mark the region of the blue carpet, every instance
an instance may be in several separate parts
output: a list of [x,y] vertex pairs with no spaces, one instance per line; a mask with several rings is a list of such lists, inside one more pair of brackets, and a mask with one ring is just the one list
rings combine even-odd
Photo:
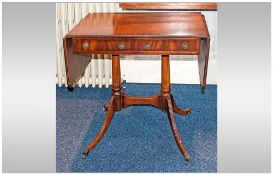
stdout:
[[[85,160],[81,158],[81,154],[92,138],[94,138],[100,128],[104,118],[105,114],[103,110],[103,105],[107,103],[111,95],[111,88],[75,88],[73,92],[69,92],[65,87],[57,88],[57,163],[56,168],[57,172],[217,172],[217,101],[217,86],[213,85],[208,85],[205,94],[201,94],[199,85],[182,85],[172,84],[172,93],[176,102],[180,107],[185,108],[190,106],[194,109],[191,114],[185,117],[175,114],[178,129],[184,143],[191,158],[188,166],[183,165],[184,159],[180,153],[172,134],[168,119],[167,114],[157,109],[147,106],[138,106],[130,107],[116,113],[107,132],[101,141]],[[127,84],[126,92],[130,95],[138,95],[147,96],[157,94],[160,89],[160,84]]]

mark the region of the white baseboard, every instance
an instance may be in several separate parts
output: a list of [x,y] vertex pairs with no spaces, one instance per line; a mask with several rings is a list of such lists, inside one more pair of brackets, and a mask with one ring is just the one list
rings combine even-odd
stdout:
[[[161,64],[160,60],[121,60],[121,76],[125,75],[126,82],[137,83],[161,83]],[[184,84],[199,84],[198,64],[197,60],[189,61],[171,60],[170,64],[171,68],[171,83]],[[209,61],[208,70],[207,80],[207,84],[217,84],[217,60]]]

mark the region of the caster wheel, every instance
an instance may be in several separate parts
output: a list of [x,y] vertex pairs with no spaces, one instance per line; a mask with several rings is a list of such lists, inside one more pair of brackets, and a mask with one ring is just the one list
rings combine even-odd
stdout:
[[188,166],[189,162],[189,161],[186,160],[184,163],[185,166]]
[[88,147],[82,154],[82,158],[85,159],[86,159],[89,152]]
[[108,106],[106,105],[104,105],[103,110],[103,111],[107,111],[108,110]]
[[184,165],[188,165],[190,158],[190,156],[186,153],[184,157],[185,159]]
[[67,87],[68,91],[73,92],[74,88],[72,87]]
[[82,156],[83,159],[86,159],[87,156],[88,155],[83,153]]

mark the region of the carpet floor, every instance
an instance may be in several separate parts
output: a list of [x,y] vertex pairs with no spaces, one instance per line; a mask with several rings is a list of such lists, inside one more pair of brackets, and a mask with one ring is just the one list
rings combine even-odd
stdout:
[[[56,171],[59,172],[217,172],[217,85],[208,85],[205,94],[201,94],[199,85],[184,85],[172,84],[172,93],[176,102],[182,109],[190,106],[194,109],[191,114],[185,117],[175,114],[177,127],[191,159],[188,165],[184,165],[184,159],[180,153],[172,134],[168,119],[167,114],[155,108],[147,106],[135,106],[126,108],[116,113],[108,130],[105,135],[95,149],[88,155],[87,159],[82,159],[82,152],[88,144],[96,135],[100,128],[104,118],[105,114],[103,110],[103,105],[107,103],[111,95],[111,88],[75,88],[73,92],[69,92],[65,87],[56,87],[57,128],[56,159]],[[126,84],[126,93],[130,95],[136,95],[147,96],[157,94],[160,89],[160,84]]]

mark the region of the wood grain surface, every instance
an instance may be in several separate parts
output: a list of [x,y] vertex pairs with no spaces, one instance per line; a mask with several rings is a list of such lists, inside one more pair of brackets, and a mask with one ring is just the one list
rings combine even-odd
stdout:
[[205,21],[202,14],[199,12],[173,12],[171,13],[158,12],[154,13],[99,13],[89,14],[76,26],[65,36],[69,38],[78,37],[120,37],[159,37],[208,37],[209,35]]
[[179,2],[175,3],[162,3],[152,2],[154,3],[149,2],[145,2],[143,3],[120,3],[120,8],[121,6],[122,10],[163,10],[184,10],[182,11],[188,10],[195,11],[193,10],[204,11],[216,11],[217,9],[217,4],[215,3],[206,2],[204,3],[188,3],[190,2],[183,3]]

